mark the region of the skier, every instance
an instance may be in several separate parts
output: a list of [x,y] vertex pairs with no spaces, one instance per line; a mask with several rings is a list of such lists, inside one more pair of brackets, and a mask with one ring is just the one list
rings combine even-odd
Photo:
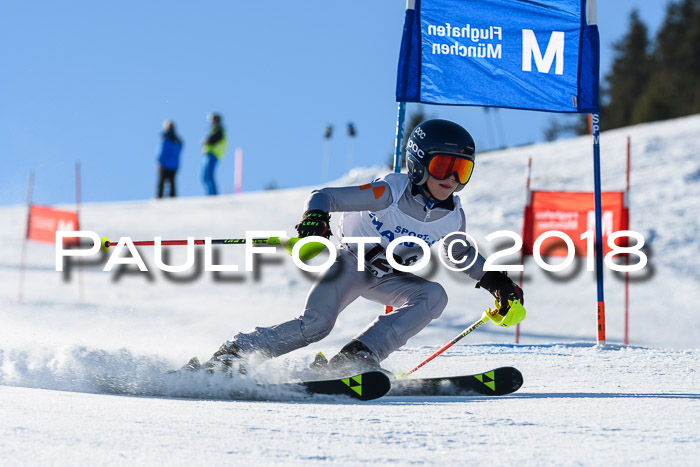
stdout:
[[[231,368],[234,362],[243,363],[254,353],[271,359],[320,340],[330,333],[340,312],[360,296],[378,303],[393,306],[393,311],[379,316],[345,346],[324,366],[333,372],[360,372],[380,368],[380,363],[441,314],[447,303],[447,295],[441,285],[409,273],[393,270],[386,258],[386,246],[407,231],[430,244],[453,232],[465,232],[465,216],[455,192],[462,190],[470,180],[475,160],[475,144],[470,134],[458,124],[446,120],[432,119],[420,123],[412,132],[406,146],[408,173],[387,175],[368,185],[315,190],[307,199],[303,218],[296,227],[299,237],[318,236],[330,238],[330,212],[341,212],[340,237],[381,237],[381,243],[364,245],[364,271],[358,271],[358,244],[341,242],[336,261],[316,281],[309,292],[303,312],[299,317],[277,325],[237,334],[223,345],[204,366]],[[496,297],[499,314],[492,318],[498,325],[511,326],[525,318],[522,290],[503,273],[483,270],[484,259],[461,235],[463,241],[452,244],[452,255],[456,265],[475,263],[464,272],[477,282],[476,287],[484,288]],[[394,251],[394,260],[404,265],[414,264],[422,257],[422,248],[415,243],[402,243]]]

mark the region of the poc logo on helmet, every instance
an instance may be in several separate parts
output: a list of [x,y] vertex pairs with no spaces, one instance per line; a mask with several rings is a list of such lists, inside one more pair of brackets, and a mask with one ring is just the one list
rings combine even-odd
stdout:
[[424,139],[426,135],[424,131],[423,131],[419,126],[415,128],[413,132],[413,135],[419,137],[420,139]]
[[411,139],[409,139],[406,146],[408,150],[410,150],[415,153],[417,157],[423,158],[425,154],[423,150]]

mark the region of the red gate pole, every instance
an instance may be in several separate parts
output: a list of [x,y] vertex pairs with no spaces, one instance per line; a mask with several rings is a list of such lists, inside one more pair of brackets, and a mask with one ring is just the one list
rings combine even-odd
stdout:
[[[526,206],[530,204],[530,189],[531,177],[532,157],[528,157],[528,163],[526,185]],[[519,286],[522,288],[524,277],[525,248],[523,247],[521,250],[521,263],[523,266],[523,270],[520,271],[519,280]],[[520,323],[516,324],[514,340],[515,344],[519,344],[520,334]],[[523,230],[521,238],[525,238],[525,234],[524,230],[526,226],[527,221],[524,216],[523,223]]]
[[[629,271],[625,271],[625,297],[624,304],[625,308],[624,315],[624,344],[629,346]],[[630,228],[629,214],[630,196],[631,147],[631,141],[629,135],[627,138],[627,156],[626,179],[626,192],[627,228]],[[629,254],[626,255],[626,265],[629,266]]]

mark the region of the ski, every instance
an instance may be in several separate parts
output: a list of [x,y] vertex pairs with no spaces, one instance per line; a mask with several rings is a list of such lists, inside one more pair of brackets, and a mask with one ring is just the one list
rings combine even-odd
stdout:
[[373,400],[381,397],[387,394],[391,388],[391,380],[386,374],[380,371],[370,371],[343,378],[337,378],[312,381],[306,381],[286,383],[281,384],[288,387],[295,386],[300,386],[308,393],[312,395],[318,394],[329,395],[345,395],[363,401]]
[[[327,377],[320,379],[302,379],[295,381],[270,383],[249,381],[248,385],[237,391],[232,392],[231,397],[235,399],[244,399],[248,398],[252,400],[265,399],[267,394],[274,394],[271,399],[276,399],[286,392],[305,393],[309,395],[341,395],[364,401],[376,399],[386,395],[391,388],[391,380],[385,372],[372,370],[345,377]],[[195,357],[180,369],[167,372],[165,376],[189,378],[204,374],[213,375],[226,375],[233,378],[237,374],[245,379],[245,372],[240,371],[223,371],[223,367],[216,370],[211,367],[207,368]]]
[[410,377],[393,379],[389,396],[498,396],[512,393],[518,390],[523,384],[523,377],[520,371],[512,367],[502,367],[482,373],[470,375],[424,378],[414,378]]

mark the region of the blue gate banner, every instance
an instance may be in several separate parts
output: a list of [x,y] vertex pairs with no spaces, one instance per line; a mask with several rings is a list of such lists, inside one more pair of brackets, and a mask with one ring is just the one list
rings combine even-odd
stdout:
[[560,112],[599,113],[599,42],[594,0],[416,0],[414,9],[406,10],[398,70],[396,95],[397,101],[499,107]]

